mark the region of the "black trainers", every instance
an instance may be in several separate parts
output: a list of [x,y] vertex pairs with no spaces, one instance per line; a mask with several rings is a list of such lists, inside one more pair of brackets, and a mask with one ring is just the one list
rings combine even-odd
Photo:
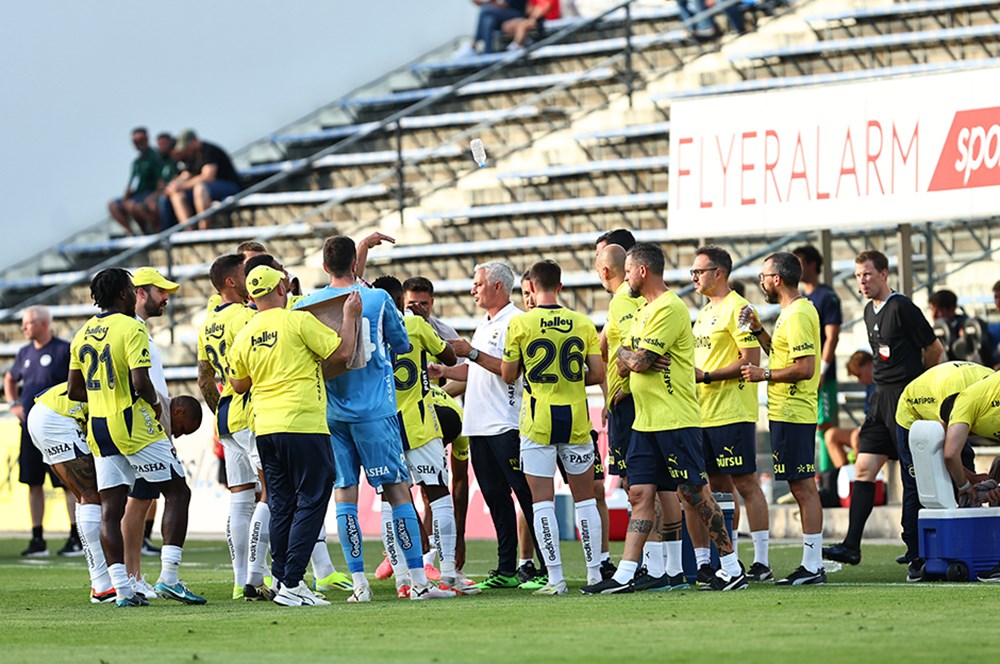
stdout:
[[774,585],[784,585],[791,586],[824,584],[827,580],[825,571],[822,567],[816,572],[812,572],[801,566],[800,566],[786,577],[782,579],[777,580]]
[[708,584],[699,584],[699,590],[706,591],[724,591],[745,590],[749,585],[749,580],[746,574],[741,572],[738,576],[731,576],[724,571],[720,569],[712,578]]
[[910,559],[906,553],[895,558],[895,561],[897,564],[904,565],[909,563],[911,559]]
[[644,565],[637,572],[632,581],[633,589],[634,592],[663,590],[669,590],[669,577],[665,574],[658,577],[650,575]]
[[860,563],[861,559],[861,550],[849,548],[842,543],[828,547],[823,547],[822,556],[824,559],[831,560],[852,565],[856,565]]
[[28,547],[20,553],[22,557],[45,557],[49,555],[46,541],[41,538],[32,538],[29,542]]
[[924,560],[917,558],[910,561],[908,564],[906,582],[920,582],[925,580],[924,571]]
[[610,578],[614,575],[617,570],[617,568],[612,561],[610,559],[602,561],[600,568],[600,572],[602,580],[606,580]]
[[760,582],[774,579],[772,571],[768,566],[755,561],[747,572],[747,576],[750,580]]
[[986,582],[1000,582],[1000,564],[991,570],[987,572],[980,573],[977,577],[979,581]]
[[162,548],[154,546],[148,537],[144,537],[143,540],[141,550],[141,555],[149,557],[159,556]]
[[705,585],[710,584],[716,573],[716,570],[711,565],[706,563],[701,565],[698,569],[697,576],[697,581],[699,585]]
[[62,548],[57,553],[57,555],[67,557],[77,557],[85,555],[82,543],[79,539],[70,536]]
[[667,576],[668,582],[668,587],[664,589],[671,591],[689,589],[690,586],[684,573],[682,572],[673,576]]
[[610,578],[597,583],[581,587],[581,593],[586,595],[607,594],[617,594],[634,593],[633,583],[631,581],[624,584],[618,583],[614,578]]
[[525,583],[533,580],[540,575],[532,560],[527,562],[518,568],[516,573],[519,583]]

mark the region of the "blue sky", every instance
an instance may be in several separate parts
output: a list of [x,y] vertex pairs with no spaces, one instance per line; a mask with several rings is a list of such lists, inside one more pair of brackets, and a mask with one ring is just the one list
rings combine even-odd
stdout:
[[104,0],[100,2],[37,1],[5,3],[0,30],[0,180],[0,229],[7,241],[0,243],[0,266],[6,266],[59,241],[106,216],[106,201],[124,190],[133,153],[129,130],[136,125],[148,126],[152,134],[194,127],[202,137],[234,150],[457,35],[472,33],[476,7],[468,0],[440,0],[420,3],[397,0],[265,2],[258,0],[224,0],[151,3]]

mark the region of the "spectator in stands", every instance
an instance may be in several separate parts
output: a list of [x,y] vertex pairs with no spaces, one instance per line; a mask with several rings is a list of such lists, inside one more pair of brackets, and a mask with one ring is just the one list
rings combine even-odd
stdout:
[[527,5],[527,0],[472,0],[480,8],[476,31],[471,42],[461,47],[455,54],[456,59],[474,57],[477,53],[477,45],[481,46],[483,54],[493,53],[496,47],[495,40],[504,22],[514,19],[521,19],[525,17]]
[[[833,467],[837,469],[854,462],[857,455],[861,426],[852,428],[830,427],[824,431],[824,440],[827,452]],[[868,414],[870,401],[875,389],[873,374],[873,356],[866,351],[859,350],[852,355],[846,366],[849,375],[855,377],[861,385],[865,386],[866,393],[863,413]]]
[[[706,17],[692,23],[693,17],[706,11],[706,0],[677,0],[678,10],[683,21],[691,36],[700,41],[715,39],[721,36],[720,31],[712,18]],[[723,10],[726,15],[730,30],[735,33],[741,35],[747,32],[743,10],[743,2],[739,0],[721,0],[726,3]]]
[[166,199],[165,188],[178,174],[178,163],[173,155],[174,147],[176,142],[171,134],[166,132],[161,132],[157,137],[157,152],[161,161],[161,165],[155,191],[147,197],[143,202],[132,207],[132,215],[146,233],[158,233],[161,229],[159,207],[162,200]]
[[510,19],[504,22],[501,27],[503,33],[511,37],[511,41],[506,50],[510,51],[520,51],[525,49],[529,34],[533,33],[540,34],[544,33],[544,20],[557,20],[560,16],[559,0],[529,0],[524,18]]
[[[201,140],[192,129],[181,131],[177,139],[175,155],[183,164],[180,174],[166,186],[165,192],[168,198],[160,208],[161,222],[164,230],[208,209],[214,201],[221,201],[240,192],[239,176],[227,153],[217,145]],[[198,227],[203,230],[208,228],[208,219],[202,219]]]
[[939,321],[948,327],[949,335],[949,344],[945,349],[948,360],[971,361],[992,367],[994,365],[992,341],[989,337],[978,340],[970,340],[970,347],[966,353],[956,353],[952,345],[955,340],[966,337],[965,327],[970,317],[958,311],[958,297],[952,290],[942,289],[932,294],[928,300],[932,320],[936,326]]
[[132,130],[132,142],[139,154],[132,162],[129,180],[123,196],[112,200],[108,205],[109,213],[122,227],[127,235],[134,234],[130,221],[134,218],[144,232],[150,232],[149,228],[144,227],[140,217],[136,212],[155,191],[162,164],[159,154],[150,148],[147,129],[143,127],[138,127]]
[[604,233],[597,238],[595,245],[596,252],[600,253],[607,245],[612,244],[619,245],[627,252],[635,245],[636,241],[632,232],[627,229],[619,228]]
[[[995,363],[992,367],[996,370],[1000,370],[1000,358],[998,355],[996,346],[1000,339],[1000,322],[988,324],[987,329],[990,337],[991,349],[994,355]],[[1000,280],[993,285],[992,290],[994,301],[994,307],[997,312],[1000,312]]]
[[404,292],[404,308],[414,314],[424,318],[441,338],[446,340],[455,338],[459,336],[456,330],[451,326],[434,316],[434,286],[430,280],[421,276],[407,278],[402,284]]

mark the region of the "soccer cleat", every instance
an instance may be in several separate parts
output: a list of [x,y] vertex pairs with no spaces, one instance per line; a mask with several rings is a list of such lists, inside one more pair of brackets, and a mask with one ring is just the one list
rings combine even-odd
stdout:
[[33,536],[25,550],[21,552],[21,557],[47,557],[49,553],[45,539],[39,538],[34,538]]
[[455,597],[455,593],[450,590],[443,590],[430,583],[420,586],[415,586],[409,589],[409,600],[420,601],[438,599],[446,599]]
[[179,601],[185,604],[194,605],[202,605],[207,603],[206,598],[197,595],[192,592],[180,581],[175,584],[168,584],[162,581],[158,581],[153,588],[159,597]]
[[264,584],[257,586],[248,584],[243,587],[243,599],[246,601],[273,601],[275,597],[276,593],[272,588]]
[[811,585],[825,584],[827,580],[825,571],[822,567],[816,572],[811,572],[802,566],[800,566],[786,577],[775,581],[774,585],[788,586]]
[[637,572],[632,581],[634,592],[650,591],[669,590],[669,578],[665,574],[661,576],[657,577],[650,575],[644,565]]
[[667,590],[671,591],[676,590],[682,590],[689,589],[690,585],[687,581],[686,577],[682,571],[676,575],[670,576],[665,575],[668,581],[668,586],[658,590]]
[[102,593],[97,593],[92,587],[90,598],[90,603],[95,604],[115,602],[117,597],[116,590],[112,588]]
[[706,563],[699,566],[697,574],[697,583],[700,585],[705,585],[710,584],[716,573],[716,570],[711,565]]
[[896,563],[902,565],[910,563],[910,559],[905,553],[896,557],[895,560]]
[[441,581],[441,572],[431,564],[425,564],[424,567],[426,577],[431,581]]
[[117,599],[115,603],[116,608],[124,608],[149,606],[149,602],[142,596],[138,594],[134,594],[127,598]]
[[400,586],[396,590],[397,594],[397,598],[402,599],[409,599],[410,595],[410,586],[405,584]]
[[586,595],[607,594],[625,594],[634,592],[634,588],[631,581],[624,584],[619,583],[614,578],[602,580],[602,582],[581,587],[581,593]]
[[239,600],[243,599],[244,595],[242,587],[234,584],[232,592],[232,600]]
[[454,581],[452,588],[456,590],[459,594],[466,595],[477,595],[482,593],[482,589],[477,584],[467,577],[460,571],[456,571]]
[[841,543],[828,547],[823,547],[822,556],[824,559],[831,560],[852,565],[856,565],[860,563],[861,559],[861,550],[850,548]]
[[548,583],[548,574],[540,574],[533,579],[519,584],[517,588],[524,590],[537,590],[547,585]]
[[605,580],[611,578],[617,570],[617,568],[611,560],[608,559],[601,562],[600,569],[602,580]]
[[156,599],[158,596],[155,590],[146,580],[145,576],[143,575],[139,577],[131,576],[130,575],[129,580],[132,585],[134,592],[141,595],[147,600]]
[[343,573],[335,571],[322,579],[314,580],[313,585],[314,589],[321,592],[335,590],[347,591],[349,592],[353,590],[353,584],[350,577]]
[[82,556],[85,554],[82,544],[79,539],[70,536],[62,548],[57,553],[57,555],[67,557],[77,557]]
[[711,581],[707,584],[699,586],[699,590],[710,591],[726,591],[745,590],[749,585],[749,580],[746,574],[741,572],[738,576],[732,576],[720,569],[713,577]]
[[993,583],[1000,582],[1000,565],[998,565],[989,571],[980,573],[977,577],[979,581]]
[[519,583],[524,583],[533,580],[540,575],[532,560],[530,560],[519,567],[516,573],[517,578]]
[[393,574],[392,566],[386,554],[383,560],[377,567],[375,573],[375,578],[379,580],[389,579]]
[[519,584],[517,576],[501,574],[498,570],[491,570],[487,579],[477,584],[477,587],[483,590],[487,590],[509,588],[517,588]]
[[315,606],[320,606],[329,605],[330,602],[316,595],[303,580],[301,580],[293,589],[283,584],[280,590],[274,597],[273,602],[280,605],[290,607]]
[[754,562],[746,574],[749,580],[759,582],[765,581],[773,579],[773,572],[768,566],[758,562]]
[[141,548],[141,556],[152,557],[159,556],[162,548],[154,546],[148,537],[144,537]]
[[568,592],[568,588],[565,579],[555,584],[549,583],[533,592],[534,595],[549,596],[566,595]]
[[920,582],[925,580],[924,571],[924,561],[918,558],[909,562],[908,565],[906,581],[909,582]]
[[366,584],[362,585],[355,585],[351,595],[347,598],[347,602],[351,603],[372,602],[372,591],[370,585]]

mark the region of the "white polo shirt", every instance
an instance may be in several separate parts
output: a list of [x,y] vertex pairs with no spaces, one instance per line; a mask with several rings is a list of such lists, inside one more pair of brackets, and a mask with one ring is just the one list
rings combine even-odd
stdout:
[[158,395],[158,399],[162,408],[161,423],[168,437],[172,436],[170,424],[169,397],[162,358],[148,327],[148,322],[137,314],[135,318],[146,325],[150,354],[151,366],[149,370],[150,379]]
[[[518,429],[523,389],[522,377],[512,385],[506,384],[501,377],[485,369],[475,362],[469,361],[468,378],[464,401],[463,436],[490,436]],[[481,352],[502,360],[509,319],[523,312],[510,302],[491,319],[487,313],[476,329],[470,345]]]

